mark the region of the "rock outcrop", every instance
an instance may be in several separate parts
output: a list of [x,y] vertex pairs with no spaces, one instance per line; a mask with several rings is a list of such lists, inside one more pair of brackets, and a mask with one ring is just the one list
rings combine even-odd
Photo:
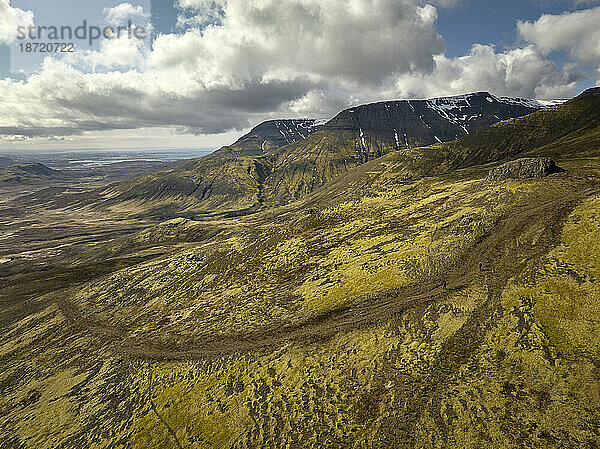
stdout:
[[505,163],[491,170],[487,177],[487,181],[493,182],[508,179],[524,179],[541,178],[560,171],[560,170],[552,159],[543,157],[537,158],[523,158]]

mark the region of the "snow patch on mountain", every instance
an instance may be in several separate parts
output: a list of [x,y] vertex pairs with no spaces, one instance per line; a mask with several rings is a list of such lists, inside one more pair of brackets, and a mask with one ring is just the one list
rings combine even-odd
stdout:
[[501,97],[495,97],[497,101],[507,104],[514,105],[518,105],[531,108],[538,109],[543,109],[556,106],[562,104],[568,100],[541,100],[521,98]]
[[536,100],[539,104],[547,108],[554,107],[565,103],[569,100],[564,99],[550,100],[538,100],[540,99]]
[[321,128],[329,119],[296,119],[292,120],[275,120],[275,126],[287,144],[290,144],[306,138]]

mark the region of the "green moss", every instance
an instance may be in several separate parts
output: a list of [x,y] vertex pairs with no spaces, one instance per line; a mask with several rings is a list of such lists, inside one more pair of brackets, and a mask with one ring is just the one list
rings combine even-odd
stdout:
[[[452,173],[403,184],[405,175],[426,165],[426,156],[415,150],[416,165],[406,168],[406,154],[385,158],[354,177],[294,205],[251,217],[199,223],[180,219],[135,235],[127,248],[166,246],[160,257],[106,265],[92,281],[72,293],[69,299],[84,315],[67,324],[52,298],[28,298],[27,307],[44,309],[6,327],[0,353],[6,363],[0,381],[8,393],[0,398],[3,423],[0,436],[11,447],[159,447],[224,448],[280,447],[533,448],[600,447],[600,384],[598,378],[598,256],[600,196],[578,205],[560,232],[562,208],[591,193],[598,170],[596,160],[570,160],[568,173],[544,179],[491,185],[482,181],[485,169]],[[349,305],[367,295],[410,284],[432,286],[432,294],[399,315],[396,308],[345,324],[346,311],[334,336],[298,332],[338,316],[321,314]],[[173,349],[194,352],[206,338],[219,339],[229,353],[258,334],[274,347],[244,355],[183,362],[143,362],[121,353],[142,348],[157,358]],[[449,272],[454,282],[449,291],[439,288],[440,280]],[[7,315],[20,317],[23,305],[18,301]],[[489,265],[477,271],[477,258],[486,256]],[[34,289],[23,281],[10,289]],[[83,270],[76,280],[85,280],[88,272]],[[510,142],[509,149],[526,148]]]
[[600,323],[596,317],[600,303],[600,288],[597,283],[600,266],[600,223],[597,218],[600,211],[600,197],[595,197],[576,208],[567,221],[563,230],[560,244],[548,254],[548,262],[539,270],[533,283],[515,292],[513,298],[506,305],[512,307],[518,306],[519,302],[531,301],[533,317],[540,324],[551,343],[563,354],[595,356],[600,349]]

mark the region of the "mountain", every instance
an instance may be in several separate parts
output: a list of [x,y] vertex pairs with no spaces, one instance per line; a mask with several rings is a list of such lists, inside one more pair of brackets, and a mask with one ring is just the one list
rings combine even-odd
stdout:
[[14,164],[0,167],[0,183],[5,184],[17,184],[49,180],[64,179],[68,179],[71,177],[66,173],[52,169],[40,163],[28,163],[26,164]]
[[[596,155],[598,150],[598,136],[600,136],[600,87],[587,90],[580,95],[556,107],[539,111],[524,117],[516,118],[499,123],[455,141],[435,145],[415,151],[398,154],[396,160],[405,164],[406,176],[411,170],[420,175],[438,173],[529,155],[552,156],[557,158]],[[391,155],[391,160],[397,155]]]
[[282,119],[280,120],[272,120],[261,123],[233,144],[222,148],[212,155],[220,157],[228,155],[239,156],[258,156],[269,153],[280,147],[294,143],[304,139],[320,129],[328,120],[310,119],[292,119],[288,120]]
[[[3,360],[0,439],[8,447],[185,447],[227,449],[279,447],[310,448],[600,448],[600,220],[600,89],[593,89],[559,106],[481,129],[452,142],[397,150],[354,166],[299,199],[249,215],[202,220],[174,219],[154,226],[93,211],[63,208],[65,222],[39,222],[57,218],[58,211],[31,216],[34,251],[15,250],[12,229],[3,230],[0,289]],[[273,157],[212,158],[209,177],[260,176],[252,164],[277,159]],[[175,198],[193,211],[195,194],[177,195],[194,188],[195,164],[190,162],[183,177],[178,170],[168,182],[150,178],[149,188],[189,179],[189,184],[172,184],[175,193],[157,190],[147,198]],[[94,239],[87,230],[79,246],[63,238],[43,240],[68,222],[82,222],[82,216],[95,223]],[[129,201],[131,206],[144,207],[141,189]],[[45,257],[53,262],[31,270]],[[208,198],[231,195],[223,189]],[[8,269],[21,263],[17,276]],[[239,165],[216,163],[237,160]]]
[[13,162],[10,158],[4,157],[0,157],[0,167],[6,166],[14,164],[14,160]]
[[416,101],[410,100],[374,103],[346,109],[324,124],[315,120],[276,120],[263,123],[232,145],[219,150],[212,155],[186,163],[175,169],[112,186],[101,193],[105,206],[112,207],[133,206],[138,212],[165,217],[184,214],[243,213],[285,203],[303,196],[349,169],[390,152],[409,149],[462,137],[500,121],[529,114],[554,104],[543,103],[533,100],[496,97],[484,91],[461,96]]
[[401,182],[409,183],[426,177],[446,175],[451,176],[459,170],[467,169],[476,170],[486,170],[489,165],[524,157],[552,157],[560,166],[562,160],[572,160],[576,158],[594,158],[600,156],[600,87],[587,90],[580,95],[555,107],[538,111],[526,116],[505,121],[475,132],[455,141],[418,148],[392,152],[386,155],[359,166],[354,170],[339,176],[317,191],[321,195],[339,195],[339,189],[351,187],[359,192],[370,189],[373,183],[380,185]]
[[149,175],[119,184],[114,184],[100,193],[105,205],[112,206],[118,204],[144,213],[153,217],[168,218],[174,215],[186,215],[188,209],[193,210],[188,214],[211,213],[224,209],[240,213],[255,210],[260,203],[261,185],[263,181],[271,172],[271,163],[266,157],[281,147],[302,140],[322,128],[324,121],[315,119],[295,119],[293,120],[273,120],[261,123],[233,144],[222,148],[210,155],[186,162],[176,168],[163,172]]
[[480,92],[465,95],[424,100],[408,100],[381,102],[359,106],[344,110],[327,123],[323,130],[335,134],[352,133],[356,144],[356,150],[369,158],[370,154],[392,147],[397,149],[418,147],[455,140],[480,129],[488,127],[495,123],[517,117],[523,116],[557,103],[550,103],[518,98],[496,97],[487,92]]
[[486,92],[480,92],[461,96],[416,101],[410,100],[377,103],[351,108],[341,112],[324,126],[322,130],[302,141],[281,148],[276,154],[271,176],[265,180],[263,188],[265,201],[270,204],[280,204],[299,198],[352,167],[382,156],[390,152],[404,150],[455,140],[504,120],[527,115],[557,103],[541,103],[537,101],[517,98],[496,97]]

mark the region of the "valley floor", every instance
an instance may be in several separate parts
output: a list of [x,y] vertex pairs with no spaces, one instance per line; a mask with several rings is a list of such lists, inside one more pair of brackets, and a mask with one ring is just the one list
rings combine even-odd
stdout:
[[42,205],[12,218],[17,236],[0,239],[0,282],[0,448],[444,448],[600,448],[600,169],[595,158],[562,160],[565,172],[534,180],[485,181],[488,167],[467,169],[403,184],[385,176],[384,168],[366,190],[349,183],[343,195],[332,195],[341,185],[332,185],[290,205],[242,217],[195,221],[181,218],[162,223],[99,214],[87,208],[44,211]]

